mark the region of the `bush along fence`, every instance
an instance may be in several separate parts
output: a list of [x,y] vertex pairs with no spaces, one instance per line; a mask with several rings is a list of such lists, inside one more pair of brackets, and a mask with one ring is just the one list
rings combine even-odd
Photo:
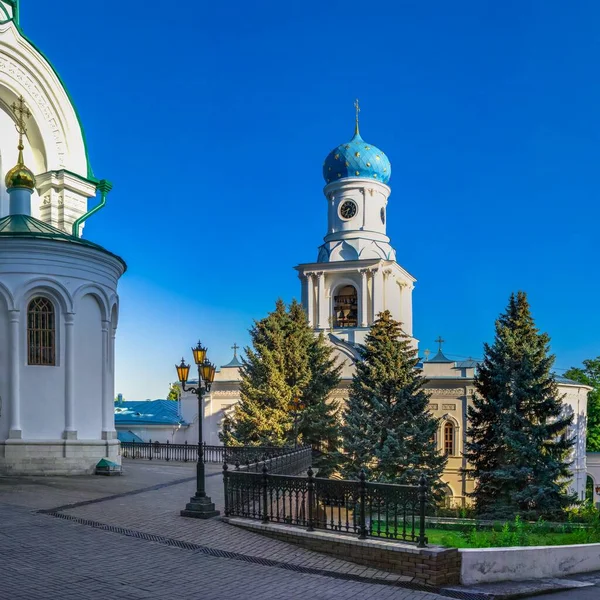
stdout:
[[251,472],[247,469],[231,470],[226,463],[223,469],[225,500],[225,516],[260,520],[264,523],[278,523],[307,528],[306,531],[325,530],[337,533],[357,534],[359,539],[382,538],[392,541],[414,542],[421,548],[426,547],[425,516],[427,497],[427,482],[422,475],[418,486],[399,485],[368,482],[362,470],[358,480],[338,480],[315,477],[312,468],[308,468],[307,476],[293,476],[270,473],[266,460],[260,472]]
[[275,457],[286,456],[305,449],[304,446],[295,447],[291,446],[278,447],[274,446],[255,447],[247,446],[241,446],[237,447],[208,445],[204,442],[202,445],[185,443],[181,444],[165,443],[150,440],[149,442],[121,442],[121,454],[124,458],[189,462],[196,462],[202,451],[204,462],[219,463],[235,463],[246,464],[257,463]]

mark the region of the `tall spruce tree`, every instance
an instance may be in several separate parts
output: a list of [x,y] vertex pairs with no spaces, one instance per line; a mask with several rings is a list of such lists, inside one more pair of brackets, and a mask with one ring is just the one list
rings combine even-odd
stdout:
[[447,460],[436,448],[435,437],[439,422],[428,410],[429,396],[424,389],[425,379],[416,367],[419,358],[408,337],[402,332],[400,323],[392,318],[389,310],[379,314],[359,352],[361,360],[357,362],[348,403],[344,413],[342,432],[341,472],[346,477],[355,478],[363,467],[369,479],[400,484],[416,485],[422,473],[426,475],[436,498],[440,499],[442,485],[440,479]]
[[549,336],[536,329],[525,292],[511,295],[507,310],[497,319],[494,344],[484,344],[484,360],[476,373],[474,385],[477,392],[468,411],[469,420],[466,454],[469,465],[467,473],[476,479],[473,497],[478,515],[483,518],[504,519],[520,515],[526,518],[557,518],[576,498],[566,491],[569,475],[568,456],[573,443],[567,436],[567,429],[573,418],[565,412],[554,376],[551,371],[555,356],[549,354]]
[[[241,398],[231,415],[225,419],[220,437],[223,442],[229,445],[280,445],[292,443],[297,439],[300,443],[315,444],[324,442],[336,445],[338,437],[337,405],[327,402],[328,395],[338,384],[341,367],[334,364],[331,348],[327,346],[323,336],[315,336],[299,303],[294,300],[287,311],[283,301],[277,300],[275,311],[256,323],[250,331],[252,346],[245,349],[246,358],[242,359],[240,391]],[[303,408],[294,416],[293,401],[297,397]]]

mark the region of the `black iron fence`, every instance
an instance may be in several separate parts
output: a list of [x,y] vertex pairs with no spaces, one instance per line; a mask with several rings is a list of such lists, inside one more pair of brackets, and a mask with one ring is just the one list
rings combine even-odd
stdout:
[[423,475],[418,486],[399,485],[367,482],[363,472],[358,480],[337,480],[314,477],[311,467],[306,477],[274,474],[269,472],[266,462],[259,473],[246,470],[231,470],[224,464],[225,516],[235,516],[260,520],[264,523],[280,523],[304,527],[309,531],[320,529],[340,533],[357,534],[360,540],[369,537],[417,543],[419,547],[425,547],[427,543],[425,532],[425,514],[427,495],[427,485]]
[[225,471],[228,471],[227,462],[231,464],[235,464],[235,472],[252,473],[258,473],[262,474],[266,467],[268,473],[275,474],[296,475],[307,471],[312,463],[312,448],[308,445],[295,448],[290,448],[286,452],[273,456],[264,455],[262,459],[255,459],[254,461],[246,460],[244,464],[238,460],[224,462]]
[[291,455],[305,447],[296,448],[291,446],[278,447],[274,446],[253,447],[247,446],[238,447],[191,444],[186,442],[182,444],[164,443],[150,440],[149,442],[121,442],[121,454],[124,458],[188,462],[195,462],[203,451],[204,462],[219,463],[229,462],[231,464],[239,463],[243,465],[261,463],[262,470],[262,461],[277,457]]

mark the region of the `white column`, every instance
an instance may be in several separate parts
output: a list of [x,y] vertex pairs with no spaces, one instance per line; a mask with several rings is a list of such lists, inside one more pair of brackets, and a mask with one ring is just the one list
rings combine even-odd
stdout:
[[111,400],[109,396],[109,331],[110,321],[104,320],[102,322],[102,370],[101,375],[102,421],[102,439],[112,439],[110,434],[114,429],[114,399]]
[[367,269],[360,270],[361,280],[361,302],[360,327],[368,327],[368,288]]
[[318,292],[317,311],[317,329],[324,329],[327,327],[326,320],[326,316],[327,300],[325,297],[324,274],[322,271],[316,273],[317,277]]
[[313,273],[306,273],[307,299],[307,304],[308,322],[310,327],[314,327],[315,322],[314,315],[314,290]]
[[112,420],[110,425],[113,426],[114,420],[114,409],[115,387],[115,352],[116,328],[111,321],[110,328],[109,362],[108,385],[108,398],[110,401]]
[[19,340],[20,310],[9,310],[10,332],[9,352],[10,368],[10,394],[9,398],[10,414],[10,423],[9,438],[18,439],[22,439],[22,432],[20,418],[20,347]]
[[376,268],[371,270],[373,275],[372,279],[373,305],[373,313],[372,318],[374,322],[377,318],[378,313],[383,312],[383,273],[381,268]]
[[75,380],[75,352],[74,329],[74,313],[65,313],[65,411],[65,430],[63,435],[64,439],[77,439],[77,431],[75,425],[75,390],[74,386]]

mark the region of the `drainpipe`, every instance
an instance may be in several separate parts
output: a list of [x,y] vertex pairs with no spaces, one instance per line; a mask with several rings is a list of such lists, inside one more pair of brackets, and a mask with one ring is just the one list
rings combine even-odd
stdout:
[[82,223],[105,206],[107,194],[112,190],[112,183],[104,179],[99,181],[97,188],[101,193],[101,199],[99,204],[77,219],[72,226],[72,235],[75,237],[80,237],[79,230]]

